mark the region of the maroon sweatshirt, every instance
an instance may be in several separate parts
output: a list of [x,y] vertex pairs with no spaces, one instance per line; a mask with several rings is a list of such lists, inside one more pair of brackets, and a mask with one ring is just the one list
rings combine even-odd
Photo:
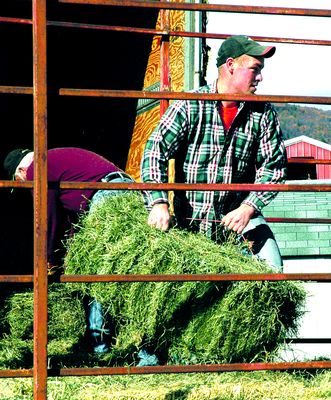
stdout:
[[[103,157],[90,151],[78,148],[56,148],[47,151],[48,181],[58,183],[62,181],[87,182],[95,182],[99,181],[110,172],[121,171],[118,167]],[[48,257],[48,261],[56,265],[63,256],[61,241],[64,237],[66,231],[70,229],[73,223],[77,221],[77,216],[83,211],[87,209],[88,202],[92,197],[96,190],[64,189],[57,188],[48,190]],[[33,162],[27,171],[27,180],[33,180]]]

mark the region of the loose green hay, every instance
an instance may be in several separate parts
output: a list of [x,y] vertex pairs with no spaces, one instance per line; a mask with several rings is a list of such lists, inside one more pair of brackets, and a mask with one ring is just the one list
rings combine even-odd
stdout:
[[[4,302],[4,311],[1,316],[0,325],[3,336],[0,340],[0,366],[13,368],[32,367],[33,337],[33,292],[31,288],[25,290],[11,294]],[[48,353],[50,358],[64,356],[71,354],[78,345],[85,333],[85,313],[81,296],[62,284],[53,284],[49,286],[48,307]]]
[[[175,374],[112,376],[91,376],[48,378],[47,392],[49,399],[64,400],[136,400],[140,399],[147,400],[248,400],[319,400],[331,398],[331,371],[321,371],[307,379],[292,373],[282,372],[263,371],[261,372],[245,372],[189,374]],[[0,391],[2,400],[29,400],[33,398],[33,384],[32,379],[9,378],[0,380]]]
[[[53,284],[49,286],[48,307],[48,336],[49,340],[57,339],[65,339],[74,337],[77,338],[84,334],[85,324],[85,315],[81,297],[76,296],[63,285],[57,284]],[[5,315],[5,323],[8,325],[10,336],[23,340],[29,340],[33,339],[33,290],[26,290],[28,291],[15,293],[6,300],[4,306],[7,311]]]
[[4,336],[4,338],[0,340],[0,364],[1,368],[8,368],[15,369],[24,368],[32,365],[32,349],[33,345],[32,340],[22,340],[17,338],[13,338],[9,336]]
[[[75,284],[74,288],[100,301],[111,317],[114,340],[112,349],[114,362],[133,362],[132,355],[142,347],[147,346],[158,354],[162,361],[173,362],[215,362],[250,361],[264,358],[281,344],[289,331],[295,332],[305,298],[305,293],[299,284],[291,282],[240,282],[234,283],[196,282],[120,283]],[[126,274],[265,273],[271,271],[265,264],[242,254],[238,246],[230,242],[219,245],[203,236],[176,229],[165,232],[152,228],[146,224],[147,216],[140,195],[131,193],[107,199],[103,204],[80,220],[78,233],[66,243],[68,251],[65,261],[67,274]]]
[[199,314],[191,320],[188,326],[172,345],[169,351],[175,362],[179,363],[197,362],[201,363],[210,362],[240,362],[263,361],[276,349],[277,343],[281,344],[286,338],[288,334],[296,329],[295,321],[297,316],[296,305],[293,299],[293,293],[296,301],[296,288],[292,285],[282,285],[277,282],[239,282],[233,285],[220,300],[203,313]]

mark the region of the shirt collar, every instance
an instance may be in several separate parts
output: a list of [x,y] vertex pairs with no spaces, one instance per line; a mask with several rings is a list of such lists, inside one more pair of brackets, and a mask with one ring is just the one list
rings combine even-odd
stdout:
[[[211,87],[211,93],[215,93],[216,94],[218,93],[217,88],[217,83],[218,79],[215,79],[212,83],[210,87]],[[238,111],[239,111],[244,107],[247,102],[241,100],[238,106]],[[221,101],[215,101],[215,105],[218,106],[220,102]]]

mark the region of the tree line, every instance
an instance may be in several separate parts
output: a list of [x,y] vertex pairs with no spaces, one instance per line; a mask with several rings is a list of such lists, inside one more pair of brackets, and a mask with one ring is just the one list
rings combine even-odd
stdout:
[[281,126],[285,140],[303,135],[326,143],[331,144],[331,110],[325,110],[313,107],[309,107],[289,104],[274,104],[275,107],[279,115]]

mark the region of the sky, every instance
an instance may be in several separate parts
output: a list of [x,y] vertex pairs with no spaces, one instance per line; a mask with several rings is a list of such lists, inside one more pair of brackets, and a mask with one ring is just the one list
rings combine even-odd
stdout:
[[[331,46],[304,45],[275,43],[276,47],[276,54],[271,58],[265,60],[265,67],[263,71],[263,82],[259,84],[257,94],[313,96],[331,96],[330,62],[331,58]],[[244,34],[250,36],[257,36],[314,39],[331,40],[331,17],[308,17],[280,15],[224,13],[208,12],[208,32],[213,33],[232,34]],[[331,9],[331,0],[209,0],[209,4],[247,5],[254,6],[303,8],[326,9]],[[218,49],[222,41],[210,38],[207,42],[211,48],[207,74],[207,82],[211,81],[217,77],[217,69],[215,63]],[[319,108],[331,110],[331,105],[313,105]]]

